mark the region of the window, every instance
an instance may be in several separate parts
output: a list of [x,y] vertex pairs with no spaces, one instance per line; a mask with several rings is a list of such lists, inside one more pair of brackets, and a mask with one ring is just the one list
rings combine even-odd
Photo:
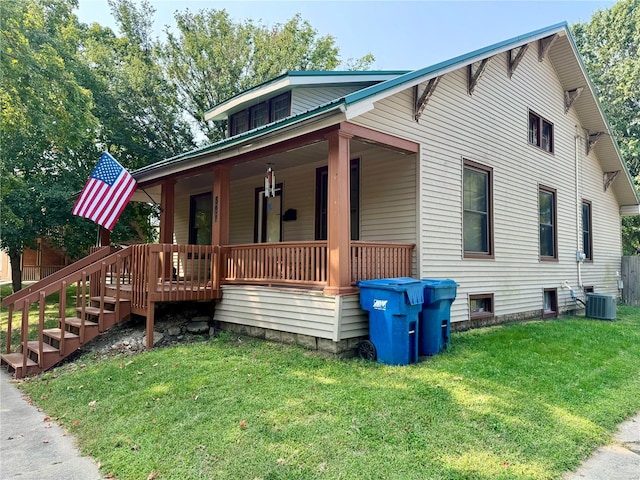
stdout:
[[473,320],[473,318],[481,318],[490,317],[494,316],[494,298],[493,294],[474,294],[469,296],[469,304],[470,316]]
[[463,207],[464,211],[463,220],[464,254],[465,258],[493,258],[494,253],[493,242],[492,181],[492,169],[465,159],[464,163],[463,186]]
[[[316,170],[316,225],[315,240],[327,240],[327,225],[328,183],[328,167],[321,167]],[[350,212],[351,240],[359,240],[359,159],[351,159],[350,182]]]
[[210,245],[212,240],[212,192],[191,196],[190,201],[189,239],[189,244],[202,245]]
[[270,121],[274,122],[280,120],[289,116],[290,114],[291,97],[290,92],[277,96],[270,100]]
[[544,301],[542,316],[544,318],[554,318],[558,316],[557,290],[558,289],[552,288],[546,288],[543,295]]
[[232,116],[231,115],[229,130],[230,128],[230,135],[234,136],[249,130],[249,117],[248,110],[244,110]]
[[582,225],[583,247],[583,251],[585,255],[585,260],[589,261],[593,261],[593,251],[592,228],[592,213],[591,202],[583,199],[582,206]]
[[231,137],[259,127],[268,123],[277,121],[285,118],[290,115],[291,101],[291,93],[287,92],[248,108],[240,111],[229,116],[228,132]]
[[529,143],[540,148],[546,152],[553,153],[554,149],[553,128],[553,124],[544,119],[538,115],[530,111],[529,114]]
[[553,260],[557,260],[557,229],[556,220],[557,216],[556,201],[556,190],[547,187],[539,186],[539,247],[540,259],[544,261]]
[[251,129],[259,127],[268,123],[268,103],[264,102],[250,108],[249,111]]

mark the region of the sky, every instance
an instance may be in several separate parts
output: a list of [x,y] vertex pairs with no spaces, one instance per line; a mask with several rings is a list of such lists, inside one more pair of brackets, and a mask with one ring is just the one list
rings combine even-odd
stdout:
[[[341,1],[335,0],[313,1],[271,1],[149,0],[156,10],[154,30],[161,39],[166,26],[176,32],[173,13],[177,10],[225,9],[235,21],[250,19],[269,25],[286,22],[298,12],[321,36],[332,35],[340,51],[340,59],[344,61],[371,53],[376,59],[371,68],[377,70],[414,70],[545,27],[566,21],[570,24],[589,21],[596,11],[609,9],[615,1],[459,1],[455,0],[445,1],[416,0],[412,1]],[[106,0],[79,0],[78,17],[84,23],[97,23],[117,29]]]

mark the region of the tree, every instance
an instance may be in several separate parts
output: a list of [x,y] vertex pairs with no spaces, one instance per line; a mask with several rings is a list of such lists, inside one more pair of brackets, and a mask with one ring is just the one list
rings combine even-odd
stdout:
[[[332,36],[327,35],[320,37],[315,29],[298,14],[285,23],[269,27],[249,19],[235,24],[225,10],[202,10],[195,14],[188,11],[175,13],[178,34],[167,31],[167,40],[163,55],[167,75],[177,88],[184,105],[199,135],[213,142],[225,137],[226,127],[224,122],[209,122],[204,120],[204,113],[218,104],[247,89],[271,79],[289,70],[324,70],[335,69],[339,64],[339,51]],[[375,59],[370,54],[351,63],[364,69]]]
[[[597,89],[599,98],[619,145],[622,156],[635,180],[636,188],[640,189],[640,0],[621,0],[609,9],[597,11],[589,22],[574,24],[572,30],[586,67]],[[640,246],[640,216],[623,218],[623,252],[628,255],[635,253]]]
[[[100,119],[100,127],[96,140],[97,144],[109,152],[126,168],[130,170],[142,167],[159,160],[177,155],[195,146],[189,125],[183,116],[183,109],[178,100],[176,89],[166,80],[159,58],[160,44],[152,38],[153,16],[155,10],[145,1],[135,5],[131,0],[109,0],[110,7],[122,35],[118,36],[110,29],[96,24],[86,27],[81,50],[81,58],[88,71],[85,78],[94,95],[96,117]],[[133,239],[142,242],[153,240],[154,230],[148,220],[158,209],[143,203],[128,203],[110,238],[116,243]]]
[[[0,139],[2,179],[0,248],[8,252],[11,261],[14,292],[21,287],[20,257],[25,247],[35,248],[38,237],[44,237],[55,246],[61,247],[72,259],[80,256],[95,242],[98,227],[87,220],[71,215],[73,194],[80,191],[103,150],[109,150],[127,169],[137,168],[184,151],[193,145],[189,125],[184,119],[175,88],[167,81],[159,64],[158,45],[150,39],[153,10],[145,1],[137,8],[130,0],[112,1],[111,7],[124,35],[118,37],[109,29],[96,25],[89,26],[79,23],[73,12],[75,0],[9,0],[0,3],[2,10],[2,24],[0,29],[2,85],[0,92],[2,104],[2,133]],[[149,221],[150,207],[145,204],[132,204],[126,208],[112,235],[114,242],[136,238],[146,242],[153,233]]]
[[57,208],[60,199],[71,195],[74,184],[73,165],[83,164],[90,152],[98,123],[92,112],[93,104],[92,94],[78,82],[75,72],[77,65],[75,58],[80,29],[72,10],[76,4],[70,0],[58,0],[46,2],[39,0],[17,1],[2,1],[2,24],[0,30],[0,42],[3,46],[0,56],[2,74],[0,94],[2,102],[0,148],[0,164],[3,182],[0,199],[1,221],[0,247],[8,253],[11,262],[14,291],[21,288],[20,256],[25,247],[35,247],[36,237],[51,234],[59,226],[58,233],[72,221],[70,211],[61,217]]

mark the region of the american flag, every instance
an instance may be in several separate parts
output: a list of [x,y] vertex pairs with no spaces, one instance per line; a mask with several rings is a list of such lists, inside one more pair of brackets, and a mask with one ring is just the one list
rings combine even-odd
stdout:
[[133,178],[109,153],[103,152],[97,165],[94,169],[74,206],[72,213],[91,220],[111,231],[135,190],[137,185]]

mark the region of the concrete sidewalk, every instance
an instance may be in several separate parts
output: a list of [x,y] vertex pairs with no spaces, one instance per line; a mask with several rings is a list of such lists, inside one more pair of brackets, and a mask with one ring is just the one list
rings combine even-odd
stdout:
[[[12,478],[43,480],[97,480],[103,478],[95,462],[89,457],[82,457],[75,445],[73,438],[69,436],[54,422],[46,420],[46,415],[30,404],[23,398],[20,392],[11,382],[11,376],[4,371],[0,371],[0,479],[14,479]],[[563,480],[640,480],[640,412],[621,424],[614,437],[614,444],[598,448],[591,457],[574,472],[568,472],[563,476]]]
[[614,436],[615,443],[598,448],[576,471],[565,474],[562,480],[640,480],[640,412],[633,417],[622,423]]
[[23,399],[21,392],[11,382],[11,377],[6,371],[0,370],[0,478],[4,480],[8,479],[59,480],[95,480],[103,478],[96,464],[90,457],[82,457],[76,447],[73,437],[67,435],[64,430],[53,421],[47,421],[46,415]]

